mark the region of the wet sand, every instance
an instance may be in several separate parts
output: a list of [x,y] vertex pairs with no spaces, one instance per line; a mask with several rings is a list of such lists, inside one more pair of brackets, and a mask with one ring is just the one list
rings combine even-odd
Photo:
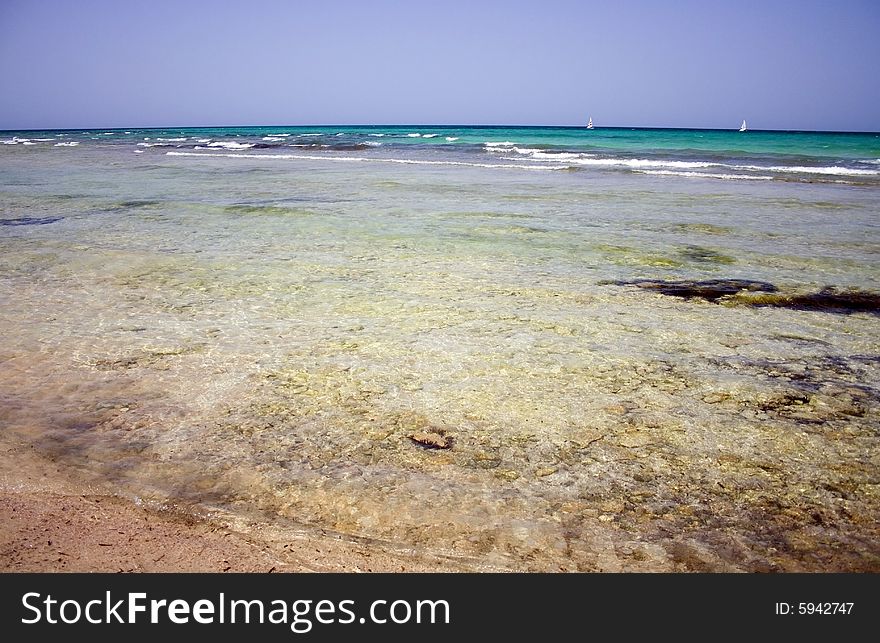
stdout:
[[68,495],[32,492],[0,493],[0,568],[4,571],[39,572],[218,572],[309,571],[307,567],[280,559],[260,543],[212,523],[195,521],[183,516],[152,511],[110,496],[90,495]]
[[250,523],[246,534],[219,515],[200,514],[174,507],[149,507],[70,478],[51,464],[7,450],[2,464],[10,464],[10,455],[15,454],[16,468],[6,466],[0,490],[0,572],[246,572],[263,573],[298,572],[398,572],[463,571],[462,564],[412,553],[390,552],[320,533],[302,534],[299,538],[281,537],[265,525]]

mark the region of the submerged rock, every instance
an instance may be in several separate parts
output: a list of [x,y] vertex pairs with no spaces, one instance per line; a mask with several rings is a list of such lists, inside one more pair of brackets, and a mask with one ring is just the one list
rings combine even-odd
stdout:
[[416,432],[408,436],[410,440],[425,448],[434,449],[448,449],[452,447],[452,438],[446,434],[446,431],[442,429],[431,429]]
[[710,263],[731,264],[736,262],[732,257],[723,254],[711,249],[700,246],[693,245],[689,245],[679,251],[679,255],[689,260],[706,263]]
[[768,282],[739,279],[683,280],[674,281],[645,279],[630,281],[602,281],[599,285],[629,285],[671,296],[689,299],[696,298],[732,306],[775,307],[806,311],[815,311],[842,314],[861,312],[880,314],[880,293],[855,289],[841,290],[834,287],[826,287],[815,293],[788,294],[779,292],[776,286]]
[[643,279],[645,280],[601,282],[610,285],[632,285],[643,289],[656,291],[662,294],[684,298],[700,298],[714,302],[722,297],[737,294],[743,291],[776,293],[777,289],[774,285],[767,282],[738,279],[688,280],[671,281],[663,280]]
[[747,305],[757,307],[779,307],[800,310],[819,311],[840,314],[851,314],[857,312],[868,312],[874,314],[880,314],[880,294],[868,291],[856,290],[839,290],[833,287],[827,287],[816,293],[786,295],[786,294],[768,294],[744,296],[732,299],[730,303],[737,305]]
[[62,220],[63,217],[19,217],[21,218],[4,219],[0,219],[0,225],[9,226],[43,225],[50,224]]

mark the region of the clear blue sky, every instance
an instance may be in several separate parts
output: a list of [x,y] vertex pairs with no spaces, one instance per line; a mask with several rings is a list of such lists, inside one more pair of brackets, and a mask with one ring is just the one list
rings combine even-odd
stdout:
[[745,117],[755,129],[880,130],[880,0],[653,1],[481,0],[459,1],[233,0],[0,0],[0,129],[271,124],[517,124],[582,125],[590,115],[598,126],[732,127]]

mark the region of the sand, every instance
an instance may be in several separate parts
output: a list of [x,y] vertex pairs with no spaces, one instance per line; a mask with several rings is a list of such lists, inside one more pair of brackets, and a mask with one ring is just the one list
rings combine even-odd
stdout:
[[75,472],[27,453],[29,448],[6,446],[0,459],[0,539],[0,572],[399,572],[450,571],[465,570],[465,562],[426,557],[418,552],[396,551],[371,542],[356,542],[322,531],[280,532],[271,525],[248,522],[241,531],[223,516],[176,507],[148,507],[134,500],[117,496],[94,481],[87,481]]
[[232,572],[304,571],[309,568],[293,561],[284,561],[262,544],[208,521],[195,521],[185,516],[159,513],[110,496],[19,492],[0,493],[0,567],[3,571],[40,572]]

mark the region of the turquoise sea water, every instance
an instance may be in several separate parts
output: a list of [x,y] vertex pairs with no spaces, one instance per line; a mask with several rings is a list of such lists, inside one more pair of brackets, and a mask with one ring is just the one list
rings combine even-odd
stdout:
[[[642,173],[748,180],[753,179],[825,180],[876,182],[880,176],[880,133],[846,133],[608,128],[488,127],[375,126],[361,127],[332,126],[328,127],[256,127],[44,132],[5,132],[1,140],[3,144],[70,146],[77,144],[109,146],[131,146],[175,150],[252,152],[272,156],[335,152],[341,158],[353,158],[352,152],[368,152],[368,159],[509,164],[571,170],[618,170]],[[393,159],[397,151],[403,158]]]
[[[420,556],[435,556],[467,569],[600,570],[877,570],[880,327],[876,311],[754,305],[745,295],[714,301],[674,297],[618,282],[733,279],[768,282],[782,299],[880,290],[880,135],[866,134],[555,128],[335,127],[0,132],[0,434],[8,466],[20,466],[29,452],[138,501],[214,512],[246,530],[264,524],[284,535],[318,530]],[[448,448],[425,449],[424,435]]]

